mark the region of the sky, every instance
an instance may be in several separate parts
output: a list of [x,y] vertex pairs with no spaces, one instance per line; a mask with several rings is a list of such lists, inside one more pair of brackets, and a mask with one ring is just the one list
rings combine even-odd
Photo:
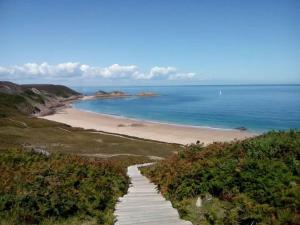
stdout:
[[300,0],[294,0],[156,0],[47,0],[0,0],[0,80],[7,80],[19,83],[56,83],[79,86],[116,85],[161,85],[200,84],[300,84]]

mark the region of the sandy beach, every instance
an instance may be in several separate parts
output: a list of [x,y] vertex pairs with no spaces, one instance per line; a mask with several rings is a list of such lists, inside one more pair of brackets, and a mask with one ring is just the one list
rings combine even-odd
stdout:
[[185,144],[195,143],[198,140],[204,144],[208,144],[217,141],[230,141],[236,139],[242,139],[253,136],[256,134],[245,131],[226,129],[220,129],[201,127],[196,127],[159,123],[147,121],[131,119],[89,112],[82,111],[72,108],[59,109],[55,114],[42,117],[42,118],[67,124],[75,127],[79,127],[87,129],[95,129],[99,131],[131,136],[136,137],[170,143]]

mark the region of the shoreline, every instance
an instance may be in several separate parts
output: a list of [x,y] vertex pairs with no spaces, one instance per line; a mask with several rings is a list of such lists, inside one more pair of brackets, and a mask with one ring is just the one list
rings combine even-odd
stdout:
[[[128,117],[120,115],[115,114],[103,113],[80,109],[73,107],[72,103],[66,107],[70,107],[76,110],[83,112],[91,113],[92,114],[96,114],[104,116],[112,117],[118,119],[126,119],[134,121],[144,123],[142,122],[148,123],[146,122],[157,124],[167,125],[174,126],[191,128],[208,129],[230,131],[239,131],[238,129],[232,128],[213,127],[208,126],[183,124],[177,123],[165,122],[161,121],[149,120],[138,118]],[[243,132],[247,132],[250,133],[261,134],[258,132],[254,132],[250,130],[247,130]]]
[[255,133],[231,129],[216,128],[168,123],[129,118],[121,116],[104,114],[96,112],[85,111],[74,108],[69,104],[64,107],[57,109],[55,113],[53,114],[40,117],[41,118],[63,123],[67,124],[74,127],[80,127],[86,129],[94,129],[98,131],[103,132],[134,137],[156,141],[170,143],[185,145],[187,144],[196,143],[198,140],[206,145],[215,142],[233,141],[234,139],[240,140],[258,135]]

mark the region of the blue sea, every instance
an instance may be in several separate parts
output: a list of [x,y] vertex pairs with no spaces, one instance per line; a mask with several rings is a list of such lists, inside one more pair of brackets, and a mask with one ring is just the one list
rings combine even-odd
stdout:
[[230,128],[245,127],[251,131],[260,132],[275,129],[285,130],[291,128],[300,128],[300,85],[224,85],[216,85],[214,86],[170,86],[116,87],[75,87],[76,90],[85,94],[91,94],[99,90],[108,91],[119,90],[127,93],[134,94],[141,92],[154,92],[160,95],[156,97],[134,97],[115,99],[104,99],[81,101],[74,103],[74,107],[81,110],[90,111],[139,119],[170,123],[198,126],[203,126],[219,128]]

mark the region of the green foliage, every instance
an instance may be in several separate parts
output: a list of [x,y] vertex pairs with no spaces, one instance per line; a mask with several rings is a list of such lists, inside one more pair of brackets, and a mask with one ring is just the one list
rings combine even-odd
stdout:
[[[41,110],[37,106],[40,104],[45,105],[48,100],[59,97],[62,98],[67,98],[75,95],[79,95],[79,93],[65,86],[59,85],[47,85],[49,84],[41,85],[19,85],[8,82],[0,82],[0,86],[5,86],[4,90],[0,90],[0,118],[1,118],[23,114],[28,115],[39,112]],[[35,93],[31,88],[39,89],[41,93]],[[7,87],[9,91],[6,90]]]
[[0,118],[6,117],[10,115],[14,115],[22,113],[25,113],[31,110],[32,110],[32,106],[27,102],[26,98],[20,95],[13,95],[2,93],[0,93]]
[[33,100],[41,104],[45,104],[45,100],[44,99],[42,96],[42,95],[37,94],[32,91],[33,90],[27,89],[24,91],[24,95]]
[[10,151],[0,154],[0,172],[1,176],[0,189],[0,217],[12,224],[40,224],[50,219],[52,222],[73,217],[86,218],[95,218],[98,224],[113,224],[114,220],[113,211],[117,198],[125,193],[128,187],[128,180],[124,168],[115,162],[105,161],[90,161],[76,156],[55,154],[49,157],[39,154],[20,151]]
[[34,106],[35,103],[45,104],[45,101],[41,95],[36,94],[30,90],[26,90],[23,94],[12,94],[0,93],[0,118],[4,118],[9,116],[13,116],[23,114],[27,114],[27,115],[32,113],[36,110]]
[[[184,150],[177,155],[144,170],[144,172],[153,182],[157,183],[162,193],[172,201],[183,217],[190,219],[196,224],[298,224],[300,216],[299,210],[300,206],[300,132],[293,130],[287,132],[270,132],[254,138],[230,143],[215,143],[205,147],[198,145],[193,145]],[[212,195],[213,200],[205,202],[200,211],[192,207],[192,202],[188,200],[201,196],[203,200],[208,192]]]
[[77,95],[81,94],[65,86],[61,85],[43,84],[29,84],[27,85],[22,85],[22,87],[29,88],[35,88],[41,91],[43,91],[53,95],[65,98],[69,97],[73,95]]

